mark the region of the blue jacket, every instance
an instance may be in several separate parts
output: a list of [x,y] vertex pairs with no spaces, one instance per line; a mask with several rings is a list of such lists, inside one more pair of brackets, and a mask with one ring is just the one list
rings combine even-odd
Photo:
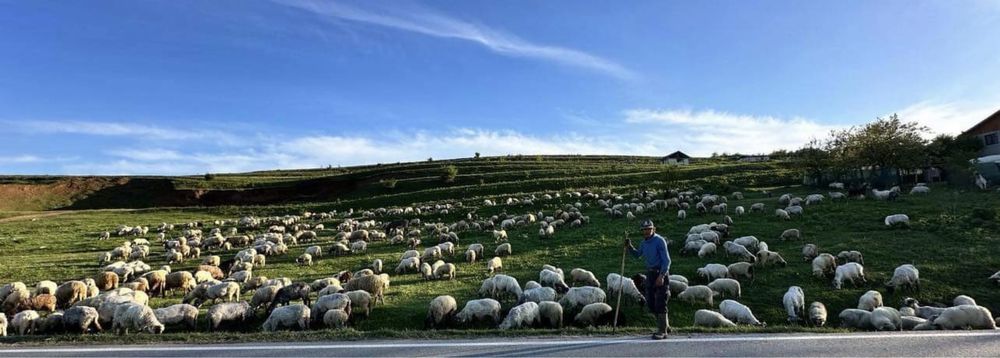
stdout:
[[648,238],[644,239],[637,250],[629,249],[630,253],[635,257],[643,257],[646,262],[647,269],[658,269],[661,274],[665,274],[669,272],[671,260],[667,248],[666,240],[658,234],[655,234]]

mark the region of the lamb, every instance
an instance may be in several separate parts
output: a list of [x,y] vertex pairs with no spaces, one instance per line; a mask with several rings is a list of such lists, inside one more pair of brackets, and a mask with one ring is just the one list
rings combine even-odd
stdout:
[[310,317],[316,321],[321,321],[327,311],[336,309],[343,310],[347,313],[350,314],[352,310],[352,302],[349,295],[342,293],[335,293],[318,297],[313,303],[311,307]]
[[695,312],[694,319],[694,326],[700,326],[714,328],[723,328],[736,327],[736,324],[731,321],[718,312],[705,309],[700,309]]
[[786,311],[788,318],[788,322],[797,322],[802,320],[805,315],[804,293],[801,287],[797,286],[791,286],[783,296],[783,305]]
[[780,237],[781,240],[801,240],[802,237],[799,229],[793,229],[795,228],[791,229],[788,229],[783,231]]
[[582,327],[606,325],[612,322],[614,317],[614,309],[609,305],[602,302],[598,302],[589,304],[583,307],[580,313],[575,316],[574,321],[577,325]]
[[959,306],[949,307],[943,310],[940,315],[931,320],[934,327],[938,329],[950,330],[963,329],[996,329],[996,324],[990,311],[986,307],[971,305],[961,305]]
[[562,327],[563,313],[563,309],[561,305],[552,301],[543,301],[538,303],[539,309],[539,323],[546,327],[558,329]]
[[727,267],[723,265],[719,264],[707,264],[706,266],[697,269],[696,272],[698,276],[708,282],[718,278],[729,278],[729,271]]
[[633,280],[624,277],[616,273],[609,273],[606,278],[608,293],[613,296],[618,295],[620,290],[622,294],[626,295],[631,298],[640,305],[644,305],[646,300],[643,294],[639,290]]
[[892,277],[885,285],[887,291],[891,294],[898,288],[907,288],[914,289],[919,293],[919,271],[911,264],[906,264],[898,266],[894,271]]
[[306,305],[300,304],[295,304],[276,308],[273,310],[265,322],[263,323],[262,328],[265,332],[272,332],[285,327],[291,328],[297,326],[303,330],[309,329],[310,317],[310,310]]
[[837,260],[844,263],[851,262],[855,262],[864,265],[863,256],[859,251],[841,251],[837,256]]
[[530,327],[536,323],[539,319],[538,304],[534,302],[526,302],[514,307],[509,311],[507,316],[499,326],[499,329],[503,330],[515,328]]
[[849,281],[854,285],[858,284],[855,282],[859,280],[863,283],[866,283],[863,267],[860,263],[850,262],[837,267],[833,283],[834,289],[840,289],[844,281]]
[[809,311],[809,322],[813,325],[819,327],[824,326],[827,320],[827,310],[824,304],[818,301],[810,304]]
[[709,286],[701,285],[694,286],[690,286],[678,295],[678,298],[686,302],[693,303],[702,302],[709,306],[713,306],[714,302],[713,297],[715,294]]
[[809,261],[815,259],[818,255],[818,247],[814,244],[805,244],[802,250],[802,254],[804,261]]
[[859,298],[858,307],[856,308],[865,310],[872,311],[876,308],[883,306],[883,302],[882,295],[877,291],[871,290],[868,291]]
[[435,298],[430,302],[426,319],[425,320],[425,328],[440,328],[448,324],[456,314],[457,310],[457,303],[453,296],[443,295]]
[[903,305],[912,308],[915,312],[916,316],[926,319],[931,320],[935,316],[941,315],[946,308],[927,306],[920,306],[918,300],[909,297],[903,300]]
[[870,318],[871,322],[870,323],[873,328],[878,331],[895,331],[903,329],[901,314],[897,310],[891,307],[878,307],[873,310]]
[[539,272],[539,281],[542,286],[554,288],[558,293],[564,293],[569,290],[569,286],[564,282],[564,277],[561,270],[557,271],[544,269]]
[[956,296],[953,300],[953,306],[968,305],[973,305],[973,306],[977,305],[976,301],[972,298],[966,295],[958,295],[960,296]]
[[455,320],[459,323],[466,323],[479,320],[490,319],[491,323],[496,324],[500,323],[501,306],[499,302],[493,299],[487,298],[481,299],[468,301],[462,310],[455,315]]
[[253,317],[254,312],[249,303],[245,301],[239,302],[230,302],[218,304],[211,307],[207,313],[209,317],[210,329],[214,331],[219,328],[222,323],[227,322],[245,322]]
[[57,300],[57,304],[58,308],[66,308],[83,299],[88,297],[88,290],[85,283],[81,281],[68,281],[57,287],[55,295]]
[[783,267],[787,265],[787,263],[779,253],[771,251],[766,250],[762,250],[757,253],[758,262],[756,263],[761,266],[775,265],[775,264],[779,265]]
[[741,286],[739,281],[727,278],[717,278],[707,285],[710,289],[720,295],[732,298],[741,298]]
[[585,286],[581,287],[574,287],[569,289],[559,302],[566,310],[571,312],[577,308],[585,306],[592,303],[605,302],[606,298],[605,292],[600,288],[589,286]]
[[745,279],[754,280],[754,269],[752,264],[745,262],[739,262],[731,264],[727,267],[728,273],[728,277],[736,279]]
[[363,290],[367,292],[378,302],[384,302],[384,295],[389,286],[389,279],[387,274],[381,274],[377,275],[369,275],[358,277],[351,278],[343,287],[348,291]]
[[401,261],[395,270],[395,273],[400,274],[405,273],[409,271],[418,271],[420,266],[421,261],[419,257],[409,257],[401,260]]
[[841,322],[841,327],[846,328],[851,328],[863,330],[869,330],[873,328],[871,320],[872,312],[866,310],[856,309],[845,309],[838,315]]
[[256,289],[250,301],[250,305],[254,310],[265,305],[269,305],[277,294],[281,287],[272,285],[268,285]]
[[324,325],[329,328],[339,329],[344,327],[348,323],[350,315],[343,310],[337,309],[326,311],[322,318]]
[[504,243],[502,244],[497,246],[495,250],[495,255],[498,256],[508,256],[512,254],[511,244],[509,243]]
[[493,274],[498,271],[502,271],[503,265],[502,266],[502,261],[500,257],[495,257],[487,261],[487,269],[489,274]]
[[600,287],[600,283],[592,272],[581,268],[574,268],[570,273],[571,279],[574,284],[580,282],[587,286]]
[[753,325],[758,326],[766,326],[766,323],[759,321],[748,307],[736,301],[726,299],[720,305],[720,311],[723,316],[736,323]]
[[84,306],[74,306],[64,311],[63,318],[63,326],[67,331],[85,333],[92,327],[98,332],[102,331],[102,328],[99,322],[99,315],[96,308]]
[[150,307],[134,303],[127,303],[117,306],[114,311],[113,330],[119,334],[128,334],[128,330],[142,331],[146,331],[153,334],[161,334],[164,330],[164,326],[157,319],[154,312]]
[[171,324],[184,324],[191,329],[195,329],[199,312],[197,307],[187,304],[176,304],[163,308],[155,309],[154,314],[158,321],[164,325]]
[[812,260],[812,269],[813,275],[819,278],[822,278],[831,274],[835,273],[837,267],[837,263],[836,259],[830,254],[826,253],[822,253]]
[[[15,329],[21,336],[35,333],[36,329],[40,322],[41,318],[37,312],[33,310],[25,310],[15,314],[10,323],[11,327]],[[2,312],[0,316],[4,315]],[[6,334],[6,327],[4,330]]]

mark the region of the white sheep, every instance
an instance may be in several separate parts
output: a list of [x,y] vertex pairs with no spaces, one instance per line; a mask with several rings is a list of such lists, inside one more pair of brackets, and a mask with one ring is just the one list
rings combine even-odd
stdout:
[[800,286],[791,286],[786,292],[783,297],[783,305],[786,311],[788,318],[788,322],[797,322],[802,320],[805,315],[805,301],[804,292]]
[[613,308],[608,304],[601,302],[598,302],[585,305],[575,317],[574,321],[576,324],[583,327],[605,325],[612,322],[614,314]]
[[919,317],[902,315],[901,318],[901,322],[902,330],[916,330],[916,327],[921,326],[932,328],[932,326],[924,319]]
[[709,306],[713,306],[714,302],[713,297],[715,293],[709,286],[701,285],[696,285],[694,286],[690,286],[678,295],[678,299],[691,303],[703,303]]
[[727,267],[723,265],[719,264],[707,264],[706,266],[697,269],[696,272],[698,276],[708,282],[718,278],[729,278],[729,271]]
[[477,254],[475,250],[468,249],[465,253],[465,258],[467,263],[474,264],[476,260],[477,256]]
[[533,288],[522,290],[522,294],[517,303],[532,302],[539,303],[545,301],[554,301],[556,297],[556,292],[553,288],[549,287],[537,287]]
[[177,304],[166,307],[155,309],[154,314],[159,322],[165,325],[170,324],[186,324],[191,330],[195,329],[199,312],[198,308],[189,304]]
[[508,256],[512,254],[512,250],[511,245],[510,243],[504,243],[502,244],[497,246],[495,250],[495,255],[498,256]]
[[805,244],[802,249],[802,254],[804,261],[808,261],[812,260],[818,256],[818,247],[814,244]]
[[511,296],[516,299],[520,297],[523,292],[516,278],[501,274],[488,279],[493,281],[493,297],[498,298],[507,296]]
[[926,194],[931,192],[930,188],[926,186],[918,185],[916,186],[915,186],[911,189],[910,194]]
[[924,306],[920,306],[918,300],[909,297],[903,300],[903,305],[912,308],[914,311],[916,316],[929,320],[936,316],[940,315],[946,309],[941,307]]
[[757,264],[761,266],[775,265],[779,265],[783,267],[787,265],[787,263],[780,254],[780,253],[764,249],[757,252]]
[[466,323],[478,320],[489,319],[492,324],[496,324],[500,323],[501,306],[499,302],[493,299],[487,298],[481,299],[468,301],[462,310],[455,315],[455,319],[460,323]]
[[558,329],[562,328],[563,316],[563,309],[561,305],[556,302],[550,301],[543,301],[538,303],[539,309],[539,323],[546,327]]
[[781,219],[786,220],[790,220],[790,216],[788,211],[778,208],[780,209],[775,209],[775,216]]
[[811,303],[808,311],[810,323],[815,326],[820,327],[824,326],[827,320],[828,313],[826,308],[824,304],[820,302],[816,301]]
[[851,262],[841,265],[836,268],[835,276],[833,282],[833,287],[836,289],[840,289],[844,281],[850,281],[853,285],[857,285],[858,280],[862,283],[866,283],[863,267],[861,264],[854,262]]
[[289,328],[297,326],[303,330],[309,329],[311,309],[303,304],[292,304],[284,306],[278,307],[273,310],[265,322],[263,323],[262,328],[265,332],[273,332],[280,328]]
[[899,225],[902,226],[908,226],[910,221],[909,217],[905,214],[895,214],[891,215],[885,216],[884,223],[887,227],[891,227]]
[[600,283],[592,272],[581,268],[575,268],[569,272],[573,283],[582,283],[587,286],[600,287]]
[[859,298],[858,304],[857,308],[870,311],[883,306],[883,302],[882,295],[877,291],[869,290]]
[[686,219],[687,215],[686,211],[683,209],[679,209],[677,212],[677,218],[678,220],[682,220]]
[[791,229],[787,229],[783,231],[780,237],[781,240],[798,240],[802,239],[801,231],[798,229],[793,228]]
[[[41,318],[37,311],[31,310],[26,310],[16,313],[10,323],[11,327],[21,336],[35,333],[36,328],[39,324]],[[4,315],[2,312],[0,315]],[[6,331],[5,327],[4,331]]]
[[448,324],[450,320],[454,317],[457,311],[457,303],[453,296],[443,295],[435,298],[431,301],[429,305],[427,317],[425,320],[425,328],[438,328]]
[[902,319],[899,311],[891,307],[878,307],[873,310],[870,318],[871,322],[870,323],[873,329],[880,331],[894,331],[902,329]]
[[154,312],[150,307],[134,303],[125,303],[116,307],[114,311],[113,326],[113,330],[119,334],[127,334],[129,330],[142,331],[146,331],[153,334],[161,334],[164,330],[164,326],[158,321]]
[[738,262],[731,264],[727,267],[728,273],[728,278],[741,279],[745,279],[754,280],[754,269],[753,265],[747,262]]
[[741,216],[745,214],[745,208],[742,206],[737,206],[734,211],[737,216]]
[[607,288],[610,295],[615,296],[619,294],[619,290],[623,294],[631,298],[640,305],[645,304],[645,298],[636,286],[634,281],[629,278],[626,278],[616,273],[609,273],[606,278]]
[[405,273],[411,271],[418,271],[421,264],[421,259],[418,257],[408,257],[403,259],[402,259],[396,268],[394,273],[400,274]]
[[717,246],[713,243],[706,243],[700,247],[698,251],[698,257],[700,258],[704,258],[711,255],[714,255],[716,251]]
[[487,269],[489,274],[492,274],[498,271],[502,271],[503,267],[501,258],[499,257],[495,257],[487,261]]
[[844,309],[838,316],[841,322],[841,327],[846,328],[851,328],[863,330],[872,330],[871,320],[872,312],[866,310],[856,309]]
[[492,231],[493,236],[496,243],[508,241],[508,236],[506,231],[502,229],[500,230],[496,230]]
[[[333,309],[325,312],[322,318],[324,325],[329,328],[339,329],[344,327],[348,323],[350,316],[346,311],[339,309]],[[363,241],[357,241],[360,242],[365,242]]]
[[714,280],[707,285],[713,291],[719,295],[732,298],[741,298],[741,286],[739,281],[728,278],[719,278]]
[[968,305],[973,305],[973,306],[977,305],[976,301],[971,297],[966,295],[957,295],[953,300],[953,306]]
[[946,308],[942,313],[931,321],[935,328],[946,330],[967,329],[996,329],[996,324],[990,311],[986,307],[971,305],[962,305]]
[[736,323],[760,326],[766,326],[766,323],[759,321],[748,307],[736,301],[726,299],[720,305],[720,313],[728,319]]
[[887,291],[891,294],[898,288],[909,288],[917,290],[919,293],[919,271],[911,264],[906,264],[898,266],[894,271],[892,278],[885,284]]
[[591,286],[584,286],[582,287],[574,287],[569,289],[559,302],[568,311],[572,311],[576,309],[592,303],[605,302],[606,298],[606,294],[602,289]]
[[550,269],[543,269],[539,273],[539,282],[542,286],[555,288],[558,293],[565,293],[570,287],[564,282],[564,276],[561,269],[554,268]]
[[826,253],[822,253],[815,257],[812,262],[812,271],[813,275],[819,278],[822,278],[830,274],[835,273],[837,266],[836,262],[836,258],[830,254]]
[[253,317],[254,312],[249,303],[245,301],[239,302],[228,302],[215,305],[210,308],[207,313],[209,317],[210,329],[215,330],[219,328],[222,323],[227,322],[244,322]]
[[700,326],[714,328],[721,328],[736,327],[736,324],[731,321],[718,312],[705,309],[700,309],[695,312],[694,319],[694,326]]
[[499,329],[503,330],[515,328],[521,328],[530,327],[536,323],[539,319],[539,307],[537,303],[533,302],[526,302],[512,308],[508,313],[506,317],[499,326]]
[[303,253],[303,254],[299,256],[296,260],[296,263],[301,266],[312,266],[313,262],[312,257],[313,256],[307,253]]

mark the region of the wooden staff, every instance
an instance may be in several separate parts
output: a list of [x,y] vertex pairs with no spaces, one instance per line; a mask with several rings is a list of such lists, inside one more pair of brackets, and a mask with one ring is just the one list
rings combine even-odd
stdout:
[[[619,314],[620,314],[620,307],[625,276],[624,277],[625,265],[625,260],[627,252],[627,246],[623,241],[623,252],[621,262],[620,279],[618,291],[616,307],[615,308],[615,315],[613,321],[613,333],[616,332]],[[625,239],[628,239],[628,232],[626,229],[624,232]]]

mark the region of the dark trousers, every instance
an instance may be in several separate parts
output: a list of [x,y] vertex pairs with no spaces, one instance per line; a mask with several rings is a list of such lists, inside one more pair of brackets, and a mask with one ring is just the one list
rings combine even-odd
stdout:
[[667,303],[670,297],[669,286],[669,278],[665,276],[663,285],[659,287],[655,287],[655,279],[659,274],[659,270],[650,270],[646,272],[647,278],[644,284],[644,294],[647,306],[653,314],[667,314]]

